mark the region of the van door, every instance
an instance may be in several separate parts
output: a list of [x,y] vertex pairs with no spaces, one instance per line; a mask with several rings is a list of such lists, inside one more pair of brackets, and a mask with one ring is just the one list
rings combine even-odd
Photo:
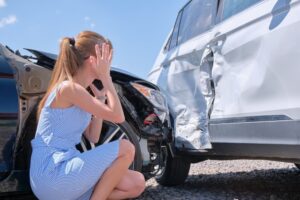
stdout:
[[[300,31],[300,0],[223,0],[221,5],[220,22],[214,29],[214,64],[212,74],[215,84],[215,90],[216,94],[211,117],[213,122],[225,125],[215,130],[217,142],[234,143],[277,144],[300,144],[299,137],[294,131],[298,124],[288,124],[286,120],[292,120],[300,119],[300,96],[299,89],[300,81],[299,77],[300,71],[299,65],[300,59],[299,39]],[[269,124],[274,121],[281,122],[280,126],[276,123]],[[257,124],[252,126],[249,122]]]
[[171,114],[174,119],[175,146],[180,149],[187,149],[192,150],[206,148],[211,148],[208,130],[208,105],[212,95],[211,90],[207,86],[209,83],[209,74],[208,69],[203,68],[202,58],[204,54],[207,54],[207,44],[212,38],[211,30],[216,15],[216,11],[218,0],[194,0],[188,2],[181,10],[178,15],[173,31],[165,48],[161,53],[158,59],[157,63],[161,63],[159,67],[153,69],[152,73],[159,71],[159,75],[155,80],[151,80],[158,84],[166,94],[170,109]]

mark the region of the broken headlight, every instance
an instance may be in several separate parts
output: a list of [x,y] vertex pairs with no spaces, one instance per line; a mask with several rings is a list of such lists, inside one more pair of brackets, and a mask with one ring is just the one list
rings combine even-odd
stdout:
[[163,94],[158,90],[148,87],[138,83],[132,82],[131,85],[139,92],[153,105],[155,113],[159,118],[162,121],[160,122],[164,122],[166,119],[169,124],[169,112],[167,103],[166,99]]

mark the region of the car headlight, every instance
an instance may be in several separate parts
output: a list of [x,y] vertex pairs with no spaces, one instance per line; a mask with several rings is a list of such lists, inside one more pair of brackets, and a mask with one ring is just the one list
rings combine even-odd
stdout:
[[159,117],[159,118],[163,123],[166,119],[167,120],[169,124],[169,111],[166,99],[163,94],[159,91],[152,88],[150,88],[138,83],[132,82],[131,85],[139,92],[145,97],[147,98],[147,99],[154,107],[155,114]]

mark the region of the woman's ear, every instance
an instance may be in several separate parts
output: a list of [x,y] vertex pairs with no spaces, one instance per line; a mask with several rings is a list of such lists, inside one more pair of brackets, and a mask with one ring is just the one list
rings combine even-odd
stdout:
[[90,64],[94,63],[93,62],[93,57],[90,55],[88,59],[89,59]]
[[88,59],[89,63],[92,65],[94,65],[96,62],[96,58],[94,56],[90,55]]

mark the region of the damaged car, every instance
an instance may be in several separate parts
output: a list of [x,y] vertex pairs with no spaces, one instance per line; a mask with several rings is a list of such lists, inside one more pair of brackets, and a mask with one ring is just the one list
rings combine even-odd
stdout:
[[[0,150],[0,192],[1,196],[6,195],[31,193],[29,181],[29,171],[31,151],[31,141],[35,134],[37,124],[36,113],[38,104],[46,91],[57,56],[53,54],[48,53],[31,49],[26,49],[31,53],[28,55],[23,55],[18,51],[13,51],[8,47],[0,44]],[[135,158],[130,168],[134,170],[140,171],[148,178],[154,176],[160,168],[162,162],[162,156],[166,149],[164,145],[166,141],[171,140],[171,133],[168,108],[164,97],[157,86],[120,69],[111,68],[111,76],[122,105],[126,119],[124,123],[118,124],[104,121],[99,141],[96,143],[91,143],[83,136],[81,142],[76,146],[81,152],[89,150],[99,145],[112,141],[123,138],[130,140],[134,145],[136,149]],[[94,84],[99,89],[103,88],[100,80],[95,80]]]
[[265,159],[290,162],[295,163],[300,168],[300,94],[299,90],[300,58],[299,38],[300,32],[300,0],[189,0],[178,13],[174,27],[165,42],[148,77],[149,81],[159,86],[166,97],[169,108],[174,140],[168,147],[165,162],[165,166],[157,177],[158,182],[164,185],[176,185],[184,182],[189,172],[190,164],[208,159]]

